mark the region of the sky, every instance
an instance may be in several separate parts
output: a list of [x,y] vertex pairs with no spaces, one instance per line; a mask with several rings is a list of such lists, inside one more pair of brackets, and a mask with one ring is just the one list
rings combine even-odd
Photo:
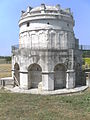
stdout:
[[11,46],[19,43],[19,29],[18,22],[20,18],[22,9],[23,10],[26,10],[28,6],[34,7],[39,6],[42,4],[40,3],[45,3],[47,5],[53,5],[60,4],[62,8],[71,8],[71,10],[73,13],[74,18],[75,22],[74,31],[76,38],[80,39],[79,40],[79,43],[85,45],[90,45],[90,0],[0,0],[0,56],[7,56],[11,55]]

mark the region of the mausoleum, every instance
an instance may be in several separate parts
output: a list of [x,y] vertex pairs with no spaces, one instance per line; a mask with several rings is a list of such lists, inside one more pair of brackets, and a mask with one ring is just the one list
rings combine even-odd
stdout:
[[70,9],[71,8],[63,9],[62,9],[60,5],[53,6],[49,6],[44,4],[42,4],[38,7],[32,8],[33,7],[28,7],[26,11],[22,11],[22,13],[19,22],[19,26],[20,30],[19,35],[19,45],[12,46],[12,75],[16,81],[15,84],[19,85],[21,88],[26,89],[36,88],[49,91],[50,90],[61,89],[66,88],[68,89],[73,88],[79,85],[82,85],[82,80],[81,76],[82,72],[82,59],[81,52],[79,49],[79,41],[75,36],[73,28],[75,24],[74,17],[73,19],[73,14]]

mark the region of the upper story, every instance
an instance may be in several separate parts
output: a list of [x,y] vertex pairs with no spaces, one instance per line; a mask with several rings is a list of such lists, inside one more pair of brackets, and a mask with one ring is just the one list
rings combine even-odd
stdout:
[[60,5],[52,6],[48,6],[44,4],[41,4],[41,6],[33,8],[29,7],[28,7],[26,11],[22,11],[22,13],[19,21],[20,33],[22,33],[28,31],[38,30],[45,29],[43,30],[48,29],[46,30],[50,29],[61,30],[71,31],[71,32],[73,31],[74,23],[73,15],[70,9],[71,8],[63,9],[62,9]]

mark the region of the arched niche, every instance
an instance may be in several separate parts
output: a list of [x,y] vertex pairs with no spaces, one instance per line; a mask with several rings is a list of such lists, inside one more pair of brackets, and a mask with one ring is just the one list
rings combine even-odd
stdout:
[[39,65],[35,63],[36,64],[31,64],[28,68],[28,80],[29,88],[38,88],[38,84],[42,81],[42,73],[41,75],[42,71],[42,68],[39,66],[41,65]]
[[20,68],[18,63],[15,63],[14,68],[14,75],[17,82],[18,80],[18,84],[20,84],[20,73],[19,72]]
[[54,69],[55,74],[54,75],[54,89],[61,89],[66,87],[66,69],[64,65],[62,64],[57,64]]

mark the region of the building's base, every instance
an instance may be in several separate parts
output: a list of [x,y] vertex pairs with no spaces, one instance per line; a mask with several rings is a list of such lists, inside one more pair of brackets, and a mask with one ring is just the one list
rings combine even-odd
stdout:
[[27,90],[21,89],[18,87],[11,88],[7,87],[5,87],[6,90],[10,90],[11,92],[18,93],[22,93],[35,94],[48,95],[56,95],[56,94],[60,95],[65,94],[69,94],[81,92],[87,89],[89,87],[87,86],[80,86],[72,89],[68,89],[64,88],[66,89],[61,89],[50,91],[45,91],[41,90],[41,91],[37,89],[31,89]]

